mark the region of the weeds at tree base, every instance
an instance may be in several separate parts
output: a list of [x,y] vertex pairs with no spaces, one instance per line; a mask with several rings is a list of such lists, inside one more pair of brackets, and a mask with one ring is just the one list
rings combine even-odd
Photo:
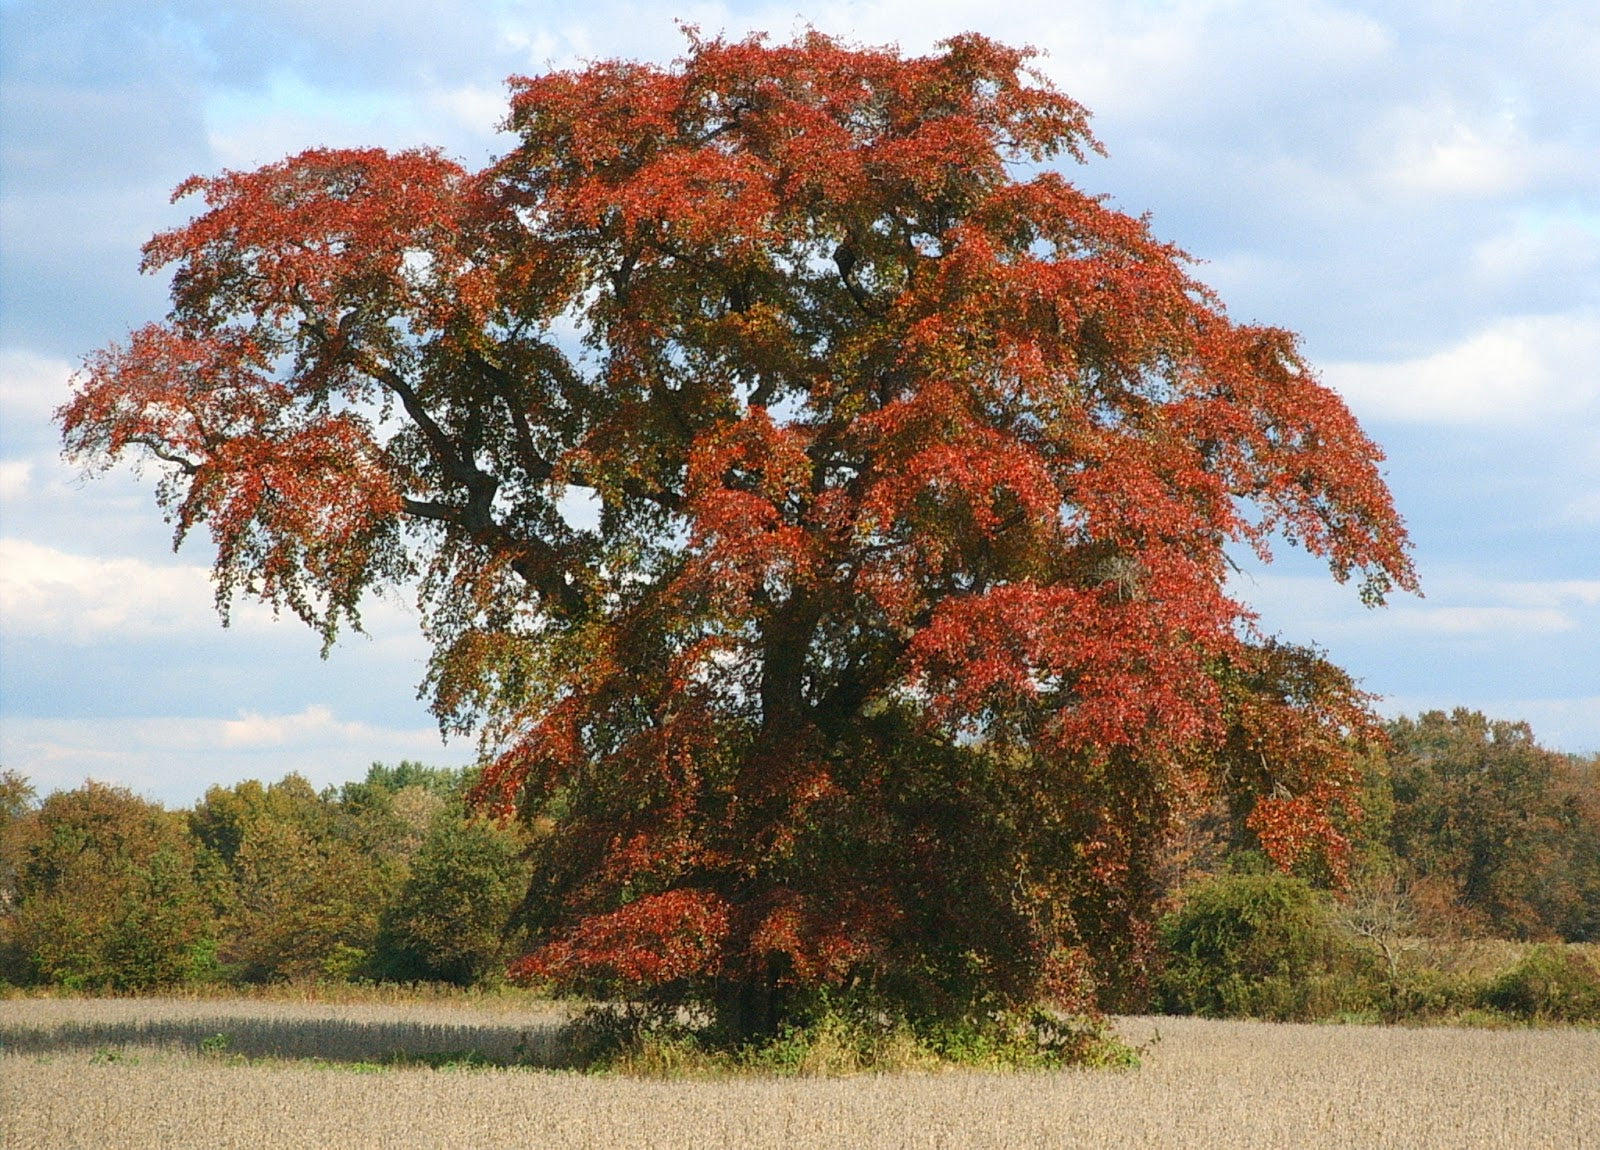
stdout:
[[698,1026],[623,1007],[598,1005],[578,1016],[562,1033],[570,1069],[593,1073],[660,1078],[719,1078],[748,1075],[792,1077],[836,1077],[862,1074],[929,1073],[960,1069],[992,1071],[1042,1071],[1066,1068],[1127,1069],[1139,1066],[1141,1049],[1120,1040],[1103,1019],[1084,1017],[1061,1017],[1042,1010],[1016,1011],[980,1020],[941,1021],[919,1025],[865,1010],[827,1009],[802,1024],[789,1024],[764,1041],[728,1042],[710,1026]]

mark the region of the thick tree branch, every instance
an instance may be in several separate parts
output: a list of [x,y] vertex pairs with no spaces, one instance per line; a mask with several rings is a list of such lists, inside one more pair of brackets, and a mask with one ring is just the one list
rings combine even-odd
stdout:
[[846,243],[838,246],[832,255],[838,269],[841,281],[860,310],[870,316],[878,315],[870,296],[856,281],[853,274],[858,258],[853,249]]
[[467,357],[470,364],[488,381],[504,404],[511,422],[516,443],[518,460],[529,479],[535,482],[547,481],[554,473],[554,465],[539,452],[534,441],[531,427],[517,395],[519,381],[503,367],[476,351],[468,351]]
[[143,447],[159,460],[176,465],[188,478],[198,474],[201,465],[168,449],[157,439],[147,436],[131,437],[129,442]]
[[411,516],[460,528],[475,542],[491,551],[509,556],[512,569],[548,603],[558,604],[568,618],[577,618],[586,613],[588,605],[581,591],[565,577],[566,561],[559,549],[542,539],[515,535],[491,519],[482,521],[471,509],[433,501],[418,500],[407,497],[402,499],[402,510]]

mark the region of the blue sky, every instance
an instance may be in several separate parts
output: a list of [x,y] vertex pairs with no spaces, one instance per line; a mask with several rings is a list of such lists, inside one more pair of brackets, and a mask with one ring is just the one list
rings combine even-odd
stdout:
[[256,166],[314,144],[438,145],[475,166],[502,150],[503,78],[615,55],[669,60],[683,44],[672,17],[735,36],[757,28],[781,38],[807,26],[913,52],[964,29],[1043,49],[1042,70],[1091,109],[1109,155],[1071,173],[1191,252],[1238,319],[1286,325],[1388,453],[1387,477],[1413,535],[1425,594],[1370,612],[1316,564],[1291,554],[1242,574],[1238,590],[1285,639],[1321,644],[1394,714],[1461,705],[1529,721],[1547,746],[1600,752],[1600,116],[1600,15],[1590,0],[1539,4],[1169,2],[1006,6],[975,0],[868,0],[810,5],[457,2],[450,0],[260,0],[236,5],[204,0],[0,0],[0,763],[48,790],[96,777],[181,805],[214,784],[301,771],[319,785],[359,776],[372,759],[464,763],[471,742],[442,743],[415,691],[426,652],[407,602],[379,601],[366,612],[371,636],[344,640],[324,662],[311,632],[244,607],[225,631],[212,610],[203,545],[174,554],[146,481],[123,471],[88,482],[61,463],[49,418],[81,356],[165,311],[165,283],[136,273],[140,243],[182,217],[167,196],[185,175]]

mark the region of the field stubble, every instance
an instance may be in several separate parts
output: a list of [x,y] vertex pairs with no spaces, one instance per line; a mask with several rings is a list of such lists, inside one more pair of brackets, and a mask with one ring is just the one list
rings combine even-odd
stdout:
[[66,999],[0,1001],[0,1106],[6,1147],[652,1147],[1243,1147],[1600,1147],[1600,1031],[1573,1029],[1482,1030],[1312,1026],[1158,1018],[1121,1019],[1123,1035],[1148,1047],[1140,1070],[993,1074],[961,1072],[814,1079],[757,1077],[663,1081],[553,1073],[524,1068],[464,1068],[438,1056],[472,1049],[494,1060],[539,1053],[564,1016],[559,1009],[535,1007]]

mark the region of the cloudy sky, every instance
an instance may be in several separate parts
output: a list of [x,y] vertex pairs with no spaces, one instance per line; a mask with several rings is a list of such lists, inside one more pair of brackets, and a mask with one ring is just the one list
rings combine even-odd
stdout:
[[259,165],[315,144],[437,145],[475,166],[499,152],[504,78],[616,55],[667,61],[683,46],[673,17],[734,37],[759,28],[783,39],[804,26],[915,52],[964,29],[1043,49],[1042,69],[1090,109],[1110,155],[1072,173],[1191,252],[1238,319],[1288,326],[1388,453],[1388,479],[1413,534],[1425,595],[1370,612],[1316,564],[1291,557],[1246,572],[1239,587],[1272,632],[1325,647],[1395,714],[1462,705],[1529,722],[1547,746],[1600,752],[1600,115],[1600,17],[1591,0],[1514,4],[1210,1],[996,5],[992,0],[867,0],[809,5],[423,0],[0,0],[0,197],[0,762],[47,790],[98,777],[180,805],[214,784],[300,771],[320,785],[359,776],[372,759],[466,763],[471,743],[443,744],[415,693],[425,653],[406,602],[378,602],[367,613],[371,637],[344,640],[324,662],[308,630],[243,608],[225,631],[213,613],[203,545],[174,554],[146,481],[122,472],[88,482],[60,463],[50,418],[82,356],[165,311],[165,283],[136,273],[140,243],[181,218],[167,194],[186,175]]

